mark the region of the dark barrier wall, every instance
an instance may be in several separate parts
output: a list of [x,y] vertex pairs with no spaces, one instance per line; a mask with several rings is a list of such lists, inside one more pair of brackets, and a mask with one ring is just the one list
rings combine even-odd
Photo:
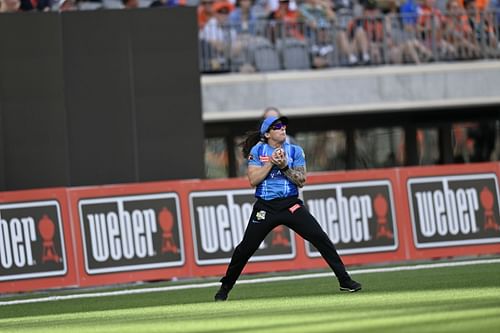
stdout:
[[65,113],[62,64],[61,25],[56,13],[46,13],[42,15],[2,15],[0,22],[0,32],[15,31],[15,33],[3,34],[0,51],[0,109],[2,121],[0,130],[3,146],[3,163],[0,167],[4,177],[3,189],[16,189],[67,185],[69,181],[68,166],[67,133]]
[[0,31],[16,31],[11,38],[5,35],[0,56],[0,190],[8,190],[60,186],[91,185],[174,179],[203,178],[203,131],[198,64],[196,8],[161,9],[90,11],[24,15],[8,15],[0,21]]
[[135,135],[132,56],[129,45],[130,35],[127,25],[129,16],[127,12],[117,11],[86,11],[62,13],[63,32],[65,83],[68,112],[71,182],[75,185],[82,185],[92,183],[109,183],[128,182],[136,179],[135,160],[136,154],[134,150],[137,139]]
[[201,92],[198,59],[198,23],[195,9],[189,7],[189,10],[170,11],[151,9],[146,16],[142,11],[130,12],[131,51],[134,56],[133,66],[134,86],[134,104],[136,113],[137,135],[138,169],[139,181],[148,181],[164,179],[167,170],[169,179],[200,178],[204,177],[204,136],[201,106]]
[[[2,135],[0,135],[0,189],[2,189],[6,188],[5,180],[5,176],[4,149],[4,144]],[[2,118],[2,106],[1,99],[2,101],[2,97],[0,94],[0,131],[3,127]],[[0,68],[0,73],[1,71],[1,66]],[[0,88],[0,92],[1,94],[1,90]]]

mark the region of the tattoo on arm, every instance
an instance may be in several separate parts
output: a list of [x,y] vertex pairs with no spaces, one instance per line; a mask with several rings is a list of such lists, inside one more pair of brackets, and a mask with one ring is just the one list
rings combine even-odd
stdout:
[[284,174],[295,184],[299,187],[303,187],[306,181],[306,170],[305,166],[301,166],[301,167],[290,168],[285,171]]

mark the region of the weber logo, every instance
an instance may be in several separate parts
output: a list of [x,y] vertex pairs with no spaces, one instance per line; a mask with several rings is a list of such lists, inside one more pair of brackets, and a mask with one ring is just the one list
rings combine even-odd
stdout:
[[12,203],[0,204],[0,281],[4,281],[66,275],[66,262],[62,223],[59,202],[52,201],[46,201],[19,203]]
[[[226,190],[220,191],[194,192],[190,194],[190,203],[191,219],[193,230],[193,241],[195,246],[196,264],[201,265],[229,263],[233,251],[242,239],[251,215],[255,199],[253,190]],[[272,230],[249,261],[266,261],[290,259],[295,257],[295,246],[294,239],[289,229],[283,226],[279,226]],[[265,223],[266,212],[262,211],[257,214],[255,223]]]
[[500,222],[497,178],[495,174],[477,174],[473,175],[447,176],[419,178],[412,178],[408,180],[408,190],[415,244],[417,248],[425,248],[474,244],[495,243],[500,241]]
[[[363,181],[365,182],[339,183],[306,186],[302,192],[304,202],[312,215],[316,218],[323,229],[335,245],[340,254],[348,254],[389,251],[397,249],[398,245],[394,207],[391,184],[389,181]],[[316,257],[320,256],[319,252],[307,241],[306,250],[310,257]]]
[[85,199],[79,201],[80,220],[83,240],[86,270],[88,274],[95,274],[160,268],[184,265],[184,258],[182,232],[178,196],[173,193],[130,196],[122,197],[110,197],[95,199]]

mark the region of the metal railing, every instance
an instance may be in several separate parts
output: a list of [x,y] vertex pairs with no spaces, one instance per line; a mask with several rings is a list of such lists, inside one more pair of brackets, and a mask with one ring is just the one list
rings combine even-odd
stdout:
[[399,14],[369,15],[358,17],[337,15],[335,20],[323,25],[314,27],[304,22],[287,23],[271,20],[261,20],[245,25],[230,25],[218,22],[202,28],[199,36],[200,70],[205,73],[232,72],[263,72],[293,69],[309,69],[348,66],[394,64],[417,64],[429,62],[500,58],[499,37],[500,12],[489,11],[471,15],[450,12],[438,15],[404,16]]

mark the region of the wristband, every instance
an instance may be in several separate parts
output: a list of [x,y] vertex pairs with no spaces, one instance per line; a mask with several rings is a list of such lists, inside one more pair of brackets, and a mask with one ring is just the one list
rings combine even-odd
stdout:
[[282,172],[286,172],[289,168],[289,167],[287,164],[285,167],[280,169]]

